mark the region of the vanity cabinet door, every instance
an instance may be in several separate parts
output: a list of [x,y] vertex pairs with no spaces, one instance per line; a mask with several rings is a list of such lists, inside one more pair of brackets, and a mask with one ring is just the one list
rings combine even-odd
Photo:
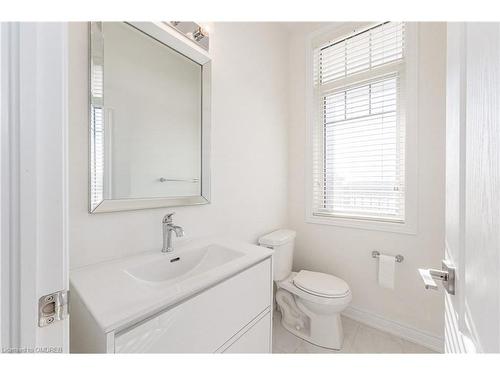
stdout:
[[[158,315],[122,333],[117,333],[115,340],[115,353],[202,353],[215,352],[232,337],[266,309],[270,308],[272,284],[271,275],[271,262],[269,258],[254,266],[226,280]],[[272,327],[268,324],[268,331]]]
[[229,348],[224,351],[224,353],[271,353],[271,313],[269,312],[232,344]]

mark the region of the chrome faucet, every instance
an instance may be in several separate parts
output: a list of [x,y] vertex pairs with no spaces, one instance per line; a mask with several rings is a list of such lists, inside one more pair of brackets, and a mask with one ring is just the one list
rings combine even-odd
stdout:
[[182,227],[173,225],[172,215],[173,217],[174,213],[170,213],[165,215],[162,221],[163,233],[163,242],[162,253],[173,252],[172,239],[172,232],[175,232],[176,237],[184,237],[184,231]]

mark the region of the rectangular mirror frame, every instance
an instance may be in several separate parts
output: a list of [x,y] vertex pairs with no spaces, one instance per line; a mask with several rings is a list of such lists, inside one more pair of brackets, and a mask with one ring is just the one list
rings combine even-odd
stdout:
[[[127,22],[132,26],[196,62],[202,66],[202,110],[201,131],[202,135],[201,146],[202,167],[201,172],[201,195],[197,196],[154,198],[120,199],[104,199],[93,209],[92,204],[92,189],[91,185],[92,173],[91,160],[92,130],[90,118],[88,122],[89,130],[88,164],[89,170],[88,191],[88,205],[90,213],[111,212],[181,206],[197,205],[210,203],[210,155],[211,143],[210,139],[211,129],[211,61],[209,53],[195,43],[188,40],[166,22]],[[91,30],[93,21],[89,25],[89,113],[92,117],[92,99],[91,88],[92,66]]]

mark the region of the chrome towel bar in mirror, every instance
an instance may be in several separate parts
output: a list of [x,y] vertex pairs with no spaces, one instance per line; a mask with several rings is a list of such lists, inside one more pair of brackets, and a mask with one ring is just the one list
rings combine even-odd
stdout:
[[199,179],[197,178],[185,179],[181,179],[167,178],[161,177],[157,180],[160,182],[184,182],[195,183],[199,181]]

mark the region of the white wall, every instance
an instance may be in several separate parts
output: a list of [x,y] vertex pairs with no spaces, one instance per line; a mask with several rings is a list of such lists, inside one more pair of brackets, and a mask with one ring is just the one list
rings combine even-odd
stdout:
[[284,64],[288,57],[284,28],[278,24],[226,23],[214,23],[211,30],[211,53],[213,58],[212,177],[212,203],[204,206],[183,207],[91,215],[87,213],[88,201],[88,35],[87,24],[75,23],[70,25],[69,87],[70,143],[70,262],[72,268],[147,250],[161,249],[161,219],[166,212],[176,211],[175,223],[183,226],[187,235],[194,237],[219,234],[232,235],[245,241],[255,241],[259,235],[286,225],[287,199],[287,68]]
[[[304,181],[305,159],[305,58],[306,34],[323,26],[319,24],[308,24],[292,32],[289,51],[290,67],[290,86],[289,173],[288,195],[289,213],[289,226],[297,231],[297,239],[294,268],[298,270],[303,268],[331,273],[346,280],[353,291],[353,307],[437,336],[443,336],[443,297],[441,293],[426,291],[417,272],[417,267],[429,267],[440,268],[440,262],[444,255],[444,212],[445,130],[445,75],[446,53],[446,25],[441,23],[427,23],[420,26],[419,39],[419,116],[418,163],[419,167],[418,188],[418,234],[411,235],[305,223],[305,185]],[[371,257],[371,251],[376,249],[391,254],[402,254],[406,258],[402,264],[397,264],[396,287],[394,291],[381,288],[377,284],[377,261]]]

